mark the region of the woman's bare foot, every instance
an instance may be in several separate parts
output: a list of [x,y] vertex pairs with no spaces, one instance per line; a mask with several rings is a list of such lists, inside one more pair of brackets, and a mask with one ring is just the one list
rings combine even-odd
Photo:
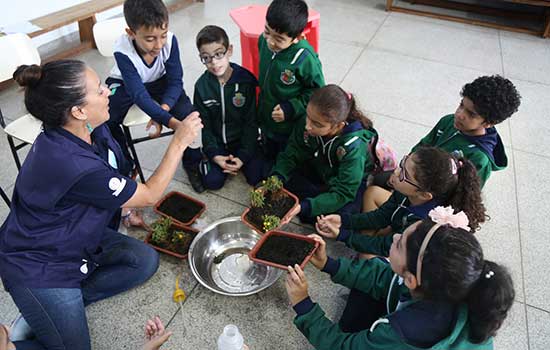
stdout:
[[158,316],[157,316],[152,319],[147,320],[145,328],[145,332],[147,341],[143,347],[143,350],[158,350],[169,338],[172,334],[172,332],[166,331],[162,322]]
[[4,325],[0,324],[0,350],[14,350],[16,349],[14,344],[9,340],[9,332],[8,328]]
[[142,213],[142,212],[136,209],[130,208],[123,208],[121,218],[122,216],[122,223],[126,228],[135,227],[144,227],[145,224],[143,220]]

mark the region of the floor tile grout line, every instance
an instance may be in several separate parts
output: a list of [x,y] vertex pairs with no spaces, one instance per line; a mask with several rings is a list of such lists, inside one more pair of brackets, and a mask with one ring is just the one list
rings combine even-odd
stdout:
[[453,64],[448,62],[437,60],[429,58],[413,55],[389,49],[373,46],[369,47],[374,51],[378,51],[393,54],[400,56],[405,57],[416,59],[432,63],[442,64],[442,65],[469,70],[485,74],[490,74],[490,72],[486,70],[478,68],[460,65]]
[[500,54],[501,62],[501,66],[502,76],[505,77],[507,77],[506,76],[504,68],[504,61],[503,54],[502,41],[501,32],[499,29],[498,34],[498,38]]
[[[518,181],[517,162],[515,158],[515,151],[513,151],[511,156],[513,165],[514,181],[516,205],[516,215],[517,219],[518,235],[520,256],[522,287],[524,298],[525,299],[524,310],[525,327],[527,342],[527,349],[530,350],[531,346],[530,344],[529,329],[529,324],[527,314],[527,296],[525,284],[525,266],[523,256],[523,250],[521,229],[520,210],[518,185]],[[513,150],[513,141],[511,133],[511,127],[509,127],[510,146]]]
[[550,310],[547,310],[543,308],[524,302],[518,300],[514,300],[517,302],[521,304],[525,304],[526,306],[537,310],[542,312],[550,314]]
[[368,48],[370,44],[386,22],[388,18],[391,14],[387,12],[386,16],[380,25],[364,47],[350,66],[348,70],[344,75],[340,81],[338,85],[341,85],[346,78],[349,74],[355,65]]
[[550,160],[550,156],[546,155],[544,155],[527,151],[523,149],[511,147],[509,147],[513,150],[517,152],[518,152],[534,156],[541,158]]

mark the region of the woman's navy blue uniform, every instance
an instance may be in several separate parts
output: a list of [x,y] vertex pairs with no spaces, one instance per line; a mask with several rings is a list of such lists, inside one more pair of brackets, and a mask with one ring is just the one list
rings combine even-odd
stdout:
[[[102,124],[93,131],[91,145],[62,128],[47,129],[38,136],[29,153],[17,178],[14,191],[10,214],[0,229],[0,275],[6,289],[35,333],[44,335],[41,340],[48,339],[48,344],[40,344],[48,348],[55,348],[60,342],[67,348],[89,349],[89,338],[84,310],[85,305],[121,292],[146,281],[158,268],[158,254],[144,243],[116,232],[121,206],[133,196],[137,188],[137,182],[120,174],[128,172],[128,164],[119,146],[113,139],[106,125]],[[18,349],[37,348],[25,341],[15,345]],[[67,326],[73,332],[57,332]],[[58,334],[58,339],[47,334]]]

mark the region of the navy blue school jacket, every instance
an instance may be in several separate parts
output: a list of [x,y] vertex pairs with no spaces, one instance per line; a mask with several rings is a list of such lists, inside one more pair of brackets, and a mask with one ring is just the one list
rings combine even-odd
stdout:
[[137,186],[135,181],[121,175],[118,169],[128,166],[119,146],[113,139],[106,125],[102,124],[93,131],[91,145],[62,128],[47,129],[38,136],[27,157],[16,180],[10,213],[0,229],[0,275],[7,290],[12,285],[34,288],[79,288],[81,282],[91,274],[98,265],[93,261],[101,252],[100,242],[103,235],[113,233],[108,224],[121,206],[135,193]]

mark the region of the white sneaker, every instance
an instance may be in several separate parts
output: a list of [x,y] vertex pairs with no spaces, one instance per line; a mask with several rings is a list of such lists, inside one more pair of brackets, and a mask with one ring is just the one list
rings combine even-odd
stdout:
[[13,342],[19,341],[26,340],[33,338],[34,334],[31,328],[23,317],[20,312],[17,317],[13,320],[10,326],[10,340]]

